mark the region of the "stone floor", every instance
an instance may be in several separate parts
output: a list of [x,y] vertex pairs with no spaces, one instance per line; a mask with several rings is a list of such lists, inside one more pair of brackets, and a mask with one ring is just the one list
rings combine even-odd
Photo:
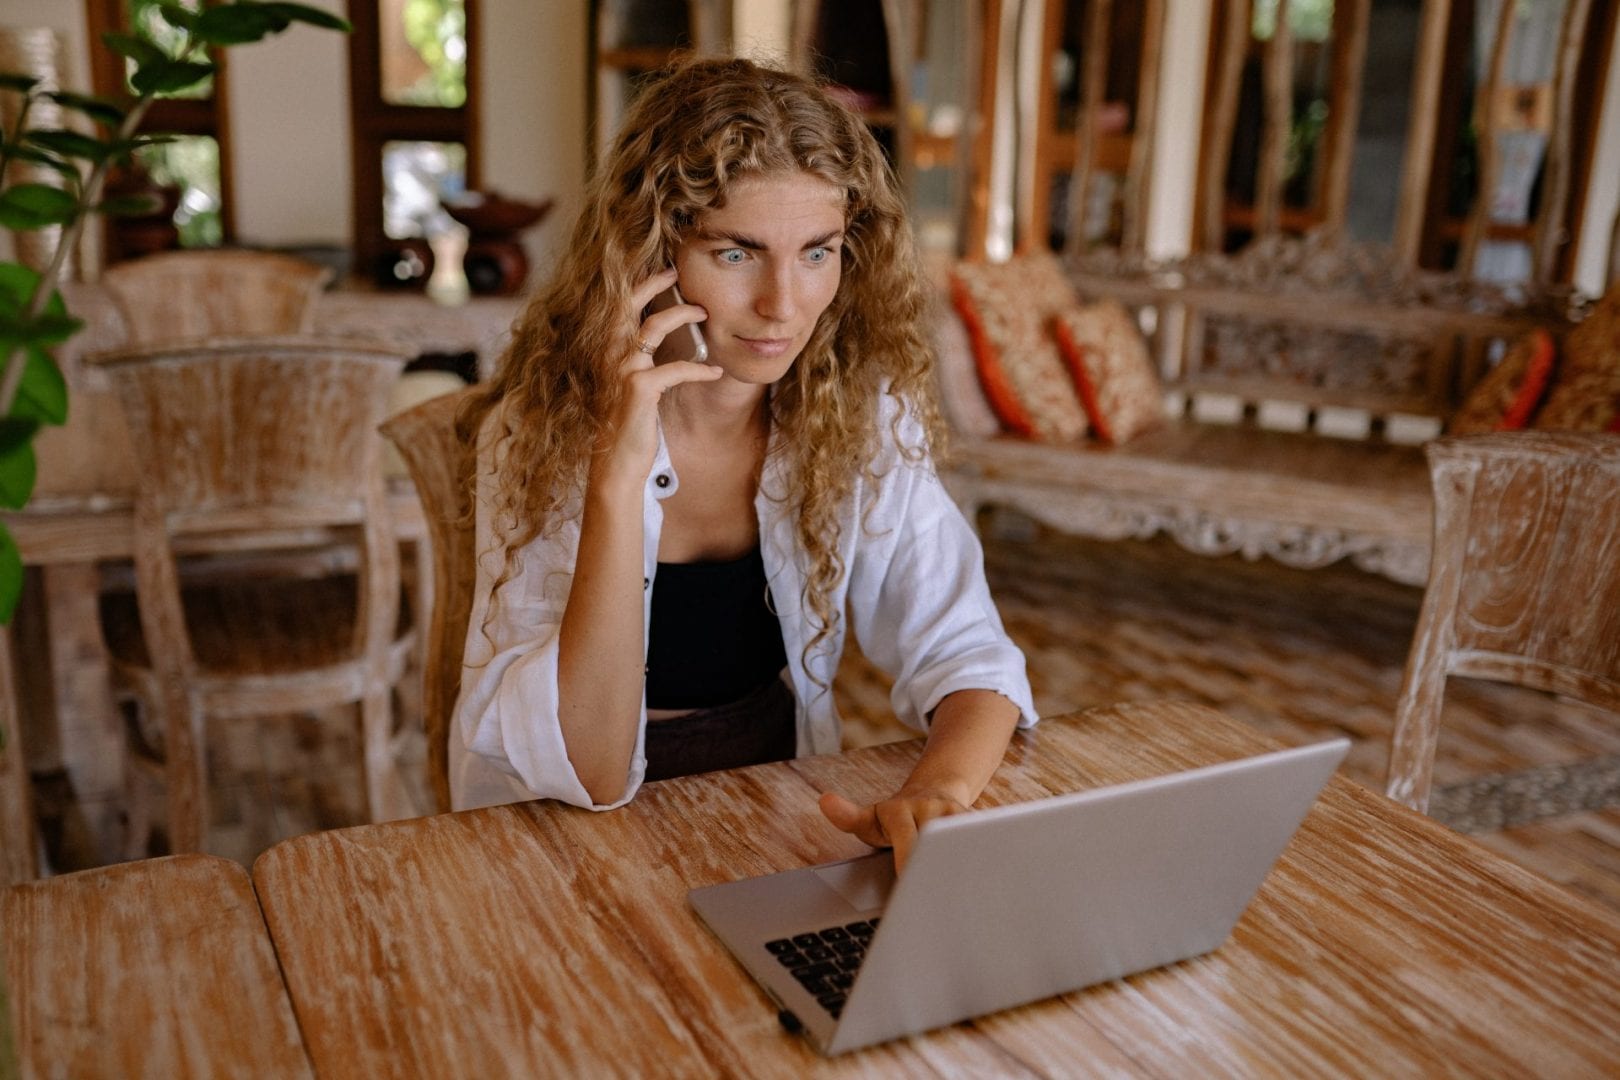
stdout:
[[[1047,715],[1118,700],[1172,697],[1207,703],[1290,743],[1344,733],[1354,741],[1344,770],[1355,780],[1380,789],[1394,703],[1422,592],[1342,567],[1300,572],[1271,563],[1194,557],[1166,541],[1098,543],[1053,536],[1014,519],[999,526],[985,553],[989,576],[1009,632],[1026,652],[1038,708]],[[354,716],[341,710],[325,717],[299,716],[216,725],[210,736],[212,822],[207,850],[249,862],[266,847],[288,836],[365,820]],[[1435,774],[1442,785],[1486,772],[1620,753],[1620,727],[1613,716],[1515,688],[1453,680]],[[1620,910],[1620,808],[1480,835],[1481,843]],[[92,823],[121,813],[115,801],[81,805],[62,779],[42,778],[37,799],[45,842],[56,869],[75,869],[103,860],[83,842]],[[888,715],[887,680],[852,653],[835,687],[847,723],[846,744],[863,745],[907,736]],[[418,767],[408,771],[424,813],[430,805]]]

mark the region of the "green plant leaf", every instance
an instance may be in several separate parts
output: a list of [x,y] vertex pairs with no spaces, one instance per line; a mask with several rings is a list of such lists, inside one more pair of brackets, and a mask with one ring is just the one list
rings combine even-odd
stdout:
[[107,126],[116,127],[121,124],[126,115],[124,110],[106,99],[64,91],[51,91],[41,95],[63,106],[79,112]]
[[0,419],[0,454],[12,452],[31,443],[39,428],[39,424],[35,421],[25,418],[13,418],[11,419]]
[[136,91],[142,95],[172,93],[189,88],[214,73],[214,65],[208,62],[171,60],[166,58],[156,63],[141,63],[131,81]]
[[62,157],[83,159],[97,164],[118,152],[115,145],[78,132],[64,129],[40,129],[29,131],[26,136],[29,143]]
[[[0,347],[5,346],[8,341],[25,342],[29,332],[23,316],[41,279],[39,273],[15,263],[0,263]],[[67,319],[68,315],[65,303],[59,291],[54,291],[40,314],[45,319]]]
[[33,230],[70,221],[77,215],[77,200],[71,193],[48,185],[34,183],[15,185],[0,193],[0,225],[15,230]]
[[9,90],[25,94],[32,90],[40,81],[36,78],[14,73],[0,72],[0,90]]
[[275,9],[277,13],[289,20],[308,24],[317,27],[336,30],[347,33],[352,31],[352,24],[335,14],[303,4],[276,2],[260,5],[265,8]]
[[37,476],[37,464],[32,443],[33,436],[39,425],[34,420],[8,417],[0,420],[0,507],[22,509],[32,492]]
[[256,42],[287,27],[288,20],[278,16],[265,5],[235,3],[206,8],[197,19],[193,32],[198,39],[214,45],[229,46]]
[[135,136],[119,145],[119,149],[126,152],[148,146],[173,143],[179,141],[180,136],[172,134],[148,134]]
[[134,61],[140,66],[162,63],[170,58],[151,42],[131,35],[111,32],[102,34],[102,41],[111,51]]
[[108,216],[120,217],[149,216],[157,212],[163,205],[161,199],[149,193],[143,193],[107,198],[93,208],[95,212]]
[[12,159],[29,162],[53,169],[76,185],[82,180],[82,175],[77,167],[55,155],[36,147],[24,145],[11,145],[8,152]]
[[199,16],[196,12],[173,2],[160,2],[157,6],[163,18],[173,26],[191,32],[195,27]]
[[20,597],[24,578],[24,571],[19,549],[4,524],[0,522],[0,625],[9,625]]
[[48,353],[38,348],[28,348],[17,396],[13,403],[11,418],[33,420],[41,424],[61,425],[66,423],[68,415],[68,387],[59,367]]

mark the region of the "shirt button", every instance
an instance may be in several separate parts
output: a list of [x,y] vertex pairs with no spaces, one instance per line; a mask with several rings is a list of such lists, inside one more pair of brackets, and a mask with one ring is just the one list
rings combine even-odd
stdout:
[[655,478],[656,485],[660,488],[669,488],[671,481],[669,474],[658,474]]
[[644,591],[650,587],[650,578],[644,577],[643,583]]

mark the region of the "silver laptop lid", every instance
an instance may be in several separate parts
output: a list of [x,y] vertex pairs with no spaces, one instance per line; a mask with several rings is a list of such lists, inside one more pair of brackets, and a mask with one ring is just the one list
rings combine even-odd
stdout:
[[[1087,986],[1208,952],[1223,942],[1350,744],[1340,739],[1171,775],[938,819],[925,827],[904,874],[888,898],[883,917],[839,1019],[798,1007],[806,1034],[823,1053],[835,1054]],[[821,903],[830,891],[826,868],[811,868],[692,891],[692,902],[704,919],[778,1001],[793,1001],[793,981],[764,954],[761,910],[804,916],[804,902],[792,898],[794,881]],[[782,933],[807,928],[800,922],[780,927]]]

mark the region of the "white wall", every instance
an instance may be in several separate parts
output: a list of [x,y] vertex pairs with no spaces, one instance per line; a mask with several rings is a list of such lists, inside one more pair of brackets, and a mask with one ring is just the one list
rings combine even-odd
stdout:
[[[276,38],[229,50],[227,57],[227,100],[232,166],[232,202],[238,241],[249,245],[348,244],[352,228],[346,35],[297,24]],[[343,15],[344,0],[304,0],[310,5]]]
[[566,242],[580,204],[586,172],[586,138],[588,17],[584,0],[481,0],[483,72],[479,83],[484,184],[512,197],[532,200],[550,196],[557,201],[543,222],[524,236],[533,267],[531,283],[547,271]]

